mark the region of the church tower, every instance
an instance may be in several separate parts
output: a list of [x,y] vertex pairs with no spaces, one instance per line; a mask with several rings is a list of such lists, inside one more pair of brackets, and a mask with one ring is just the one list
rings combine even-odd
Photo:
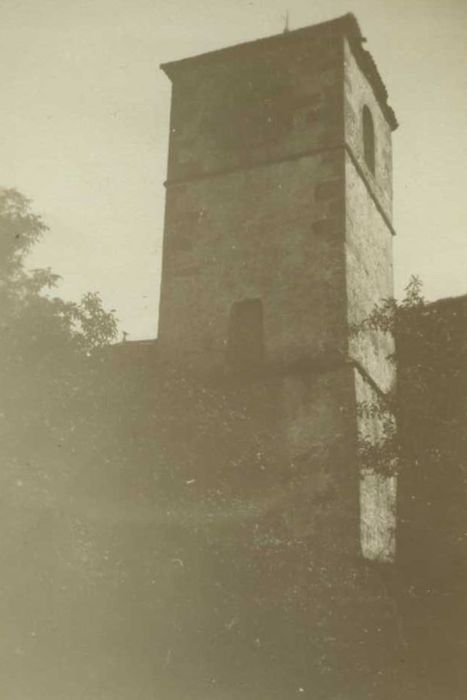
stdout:
[[[173,84],[160,312],[159,345],[162,358],[200,376],[281,376],[284,439],[290,460],[311,454],[317,442],[330,444],[342,437],[341,453],[349,455],[358,434],[377,438],[378,426],[358,416],[357,406],[390,389],[393,381],[392,340],[376,332],[352,333],[353,327],[369,315],[375,304],[392,295],[392,177],[391,134],[398,124],[387,99],[387,92],[371,55],[363,48],[364,39],[354,15],[346,15],[335,20],[162,65]],[[361,549],[368,558],[392,559],[394,546],[392,528],[381,514],[394,496],[394,482],[381,483],[370,475],[359,487],[350,487],[349,516],[352,523],[359,519]]]
[[[186,591],[207,591],[203,609],[192,625],[191,665],[215,680],[216,692],[199,691],[200,698],[225,696],[239,698],[338,697],[395,697],[382,692],[386,669],[397,666],[398,633],[388,582],[395,554],[395,512],[396,478],[360,461],[360,438],[373,443],[383,435],[381,417],[361,409],[388,393],[394,380],[392,337],[370,329],[355,330],[380,301],[392,296],[392,182],[391,135],[397,124],[383,83],[353,14],[332,21],[163,65],[173,85],[158,349],[162,361],[209,392],[218,391],[222,410],[210,410],[197,422],[198,407],[177,419],[180,443],[188,449],[190,469],[185,481],[196,491],[195,508],[207,507],[205,546],[199,529],[192,534],[196,542],[180,548],[203,563],[203,584],[194,578]],[[236,457],[247,442],[255,448],[242,461]],[[198,697],[191,688],[174,696]],[[230,417],[240,407],[240,420],[234,425]],[[212,502],[218,503],[218,517],[213,517]]]

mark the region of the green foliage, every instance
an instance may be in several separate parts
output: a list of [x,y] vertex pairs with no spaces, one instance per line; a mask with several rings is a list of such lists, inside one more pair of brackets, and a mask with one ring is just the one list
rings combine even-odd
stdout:
[[[86,422],[98,381],[97,369],[89,356],[93,351],[106,347],[116,336],[116,321],[113,315],[104,310],[99,295],[94,293],[84,295],[79,303],[65,301],[52,294],[60,278],[49,269],[28,270],[26,256],[48,230],[41,218],[32,211],[30,200],[14,189],[2,189],[0,193],[0,377],[0,438],[2,461],[0,484],[3,499],[0,522],[10,544],[2,549],[2,570],[8,569],[25,531],[34,531],[63,493],[63,479],[79,466],[70,447],[79,426]],[[30,545],[38,551],[47,546],[46,539],[58,535],[59,529],[37,538],[30,536]],[[83,439],[92,440],[96,429],[83,432]]]
[[108,345],[116,336],[117,328],[114,316],[104,310],[99,295],[95,293],[85,294],[79,303],[65,301],[52,294],[60,278],[49,269],[27,270],[25,257],[48,229],[41,218],[32,211],[30,201],[16,190],[0,190],[0,347],[2,362],[0,369],[3,390],[0,399],[3,416],[3,435],[11,440],[15,435],[21,444],[25,442],[20,431],[29,423],[39,424],[51,418],[51,412],[60,415],[72,388],[78,386],[86,376],[86,357],[91,351]]
[[369,330],[392,334],[396,341],[396,353],[389,359],[397,365],[397,383],[391,393],[359,408],[362,417],[378,421],[380,428],[380,438],[370,440],[363,437],[360,442],[361,463],[364,468],[370,465],[382,473],[392,473],[399,469],[425,463],[447,462],[459,454],[459,439],[463,432],[460,425],[463,413],[461,409],[462,399],[461,381],[465,356],[465,344],[462,339],[465,322],[465,312],[459,299],[428,303],[422,294],[423,286],[418,277],[411,277],[402,300],[388,299],[378,305],[363,323],[353,329],[353,333],[364,333]]
[[85,294],[79,303],[68,302],[50,295],[60,278],[49,269],[27,270],[25,263],[26,256],[48,229],[40,217],[32,212],[30,201],[14,189],[0,190],[0,339],[4,369],[8,369],[9,360],[16,365],[35,357],[36,365],[41,365],[45,355],[54,361],[65,357],[66,353],[82,353],[106,345],[115,338],[117,331],[116,321],[112,314],[104,311],[99,295],[95,293]]
[[[27,255],[47,232],[47,226],[32,209],[30,201],[15,189],[2,189],[0,193],[0,443],[1,462],[0,483],[0,525],[3,535],[0,559],[2,582],[0,589],[0,616],[3,621],[4,641],[0,643],[0,656],[7,671],[2,676],[2,688],[7,695],[24,686],[25,669],[38,668],[39,672],[30,683],[40,682],[41,673],[47,676],[80,623],[89,603],[87,592],[101,573],[95,559],[102,560],[102,550],[98,545],[103,536],[99,528],[93,528],[85,510],[77,507],[75,485],[82,471],[89,482],[90,469],[86,469],[90,444],[104,445],[103,436],[107,429],[107,446],[111,444],[109,420],[103,420],[104,390],[98,358],[116,336],[117,326],[113,314],[105,311],[98,293],[87,293],[78,303],[59,299],[56,290],[60,277],[49,269],[28,270]],[[28,695],[53,697],[53,679],[47,691],[25,691]],[[102,598],[95,603],[95,615],[106,607]],[[69,655],[64,666],[73,666]],[[100,463],[96,459],[93,465],[96,471]],[[92,643],[92,629],[87,642]]]

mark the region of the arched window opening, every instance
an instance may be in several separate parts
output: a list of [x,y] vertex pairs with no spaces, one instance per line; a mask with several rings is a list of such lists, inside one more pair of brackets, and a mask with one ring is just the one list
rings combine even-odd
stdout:
[[241,371],[249,371],[257,369],[263,362],[264,349],[263,336],[263,314],[262,303],[260,299],[248,299],[233,304],[230,315],[228,345],[228,357],[229,363],[233,369]]
[[375,132],[373,118],[369,109],[366,105],[363,109],[362,121],[363,129],[363,139],[364,155],[365,161],[368,167],[373,174],[375,173]]

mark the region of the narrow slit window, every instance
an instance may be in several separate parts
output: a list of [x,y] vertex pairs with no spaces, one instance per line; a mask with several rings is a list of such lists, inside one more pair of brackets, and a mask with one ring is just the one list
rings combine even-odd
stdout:
[[373,118],[369,108],[366,105],[363,109],[362,121],[363,131],[363,139],[364,155],[365,161],[368,167],[373,174],[375,173],[375,131]]
[[228,359],[232,368],[243,371],[254,370],[262,364],[264,351],[263,334],[263,314],[262,303],[260,299],[248,299],[233,304],[230,315],[228,345]]

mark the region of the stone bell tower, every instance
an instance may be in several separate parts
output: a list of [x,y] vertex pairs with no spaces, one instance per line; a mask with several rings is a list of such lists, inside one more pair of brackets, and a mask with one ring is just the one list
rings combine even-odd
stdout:
[[[345,432],[347,442],[362,432],[372,436],[379,428],[358,418],[357,404],[391,388],[394,370],[388,359],[393,341],[375,332],[353,335],[350,328],[367,316],[377,302],[392,295],[392,178],[391,135],[398,123],[387,101],[387,92],[353,15],[346,15],[335,20],[162,65],[173,84],[160,313],[159,342],[161,356],[200,376],[246,371],[281,376],[285,440],[292,458],[309,453],[316,440],[334,441]],[[370,479],[365,488],[353,492],[351,512],[360,512],[361,546],[369,558],[390,558],[394,545],[377,529],[385,526],[365,519],[377,500],[379,513],[393,491]]]
[[[205,546],[200,529],[193,533],[194,544],[179,546],[188,558],[198,546],[205,568],[186,590],[207,591],[203,608],[189,628],[190,669],[197,668],[215,685],[194,690],[192,669],[188,686],[172,697],[252,699],[292,698],[395,697],[387,686],[386,669],[397,667],[398,634],[388,582],[395,553],[395,479],[359,462],[359,436],[372,442],[381,436],[380,420],[360,409],[390,389],[393,381],[392,338],[377,331],[354,332],[379,301],[392,295],[392,188],[391,135],[397,124],[374,61],[366,50],[356,18],[348,15],[329,22],[163,65],[173,85],[159,333],[159,358],[210,395],[217,390],[222,410],[208,411],[197,424],[198,408],[180,417],[177,437],[190,453],[188,482],[196,489],[196,508],[205,506],[207,515]],[[176,685],[183,671],[183,662],[169,671]],[[213,498],[220,510],[218,519],[211,512]]]

